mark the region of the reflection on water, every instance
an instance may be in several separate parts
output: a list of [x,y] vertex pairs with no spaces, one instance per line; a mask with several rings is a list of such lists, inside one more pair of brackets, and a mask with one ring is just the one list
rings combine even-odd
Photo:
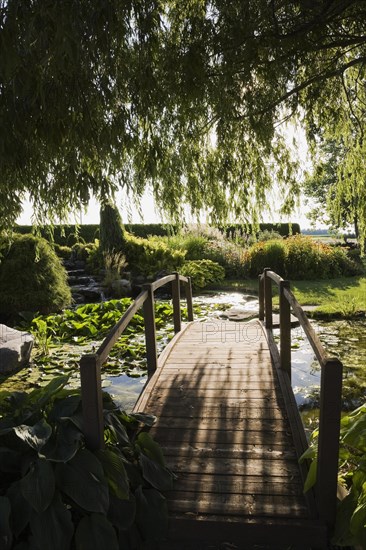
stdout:
[[[343,400],[344,408],[354,408],[365,401],[366,393],[366,319],[354,321],[311,322],[318,334],[328,354],[339,357],[344,365]],[[66,372],[71,372],[71,385],[79,388],[78,363],[81,354],[91,352],[99,346],[99,342],[92,342],[85,346],[65,345],[53,352],[41,368],[29,367],[10,377],[1,384],[1,389],[18,390],[28,389],[48,381],[56,375]],[[301,328],[294,328],[292,332],[292,383],[298,405],[302,408],[317,407],[319,394],[320,369],[309,343]],[[105,367],[102,372],[102,383],[105,390],[111,393],[119,404],[127,410],[131,409],[136,401],[146,381],[144,360],[138,357],[127,370],[125,359]],[[207,319],[223,317],[231,308],[244,318],[258,312],[258,298],[238,292],[208,292],[194,298],[195,318]],[[158,348],[160,353],[172,335],[172,325],[168,325],[167,329],[158,332]],[[143,335],[136,335],[135,341],[144,340]]]

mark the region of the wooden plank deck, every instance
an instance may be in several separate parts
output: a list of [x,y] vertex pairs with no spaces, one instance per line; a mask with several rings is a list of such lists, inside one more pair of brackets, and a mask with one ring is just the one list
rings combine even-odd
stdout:
[[311,495],[304,496],[302,477],[295,444],[298,434],[292,434],[294,422],[286,393],[272,361],[265,332],[258,320],[244,323],[214,321],[189,323],[174,339],[159,359],[158,369],[148,383],[134,410],[157,414],[158,420],[151,432],[163,449],[168,465],[177,475],[173,491],[166,493],[170,517],[169,541],[161,548],[172,549],[246,549],[261,546],[269,548],[284,548],[290,545],[297,548],[326,547],[326,529],[316,518],[316,512]]

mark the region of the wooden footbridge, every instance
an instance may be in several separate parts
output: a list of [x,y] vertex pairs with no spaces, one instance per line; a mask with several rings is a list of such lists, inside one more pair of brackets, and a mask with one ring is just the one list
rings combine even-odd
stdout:
[[[193,322],[191,282],[178,274],[169,275],[147,286],[132,305],[95,355],[84,357],[81,362],[84,422],[88,444],[94,448],[103,445],[103,431],[100,391],[100,369],[113,345],[137,310],[143,306],[144,312],[149,379],[135,407],[135,411],[151,413],[158,417],[151,433],[163,448],[167,464],[177,475],[173,490],[166,493],[170,519],[168,540],[161,545],[161,549],[204,550],[266,548],[327,548],[335,521],[342,375],[342,364],[336,359],[327,357],[314,331],[286,281],[267,268],[259,279],[259,320],[243,323],[217,321]],[[309,465],[298,461],[308,446],[291,385],[291,310],[305,331],[321,367],[320,419],[317,474],[315,487],[304,494],[303,489]],[[154,314],[154,292],[166,283],[172,284],[175,336],[157,359]],[[280,347],[279,351],[273,335],[272,282],[278,285],[280,305]],[[180,283],[185,284],[189,321],[182,329],[180,314]]]

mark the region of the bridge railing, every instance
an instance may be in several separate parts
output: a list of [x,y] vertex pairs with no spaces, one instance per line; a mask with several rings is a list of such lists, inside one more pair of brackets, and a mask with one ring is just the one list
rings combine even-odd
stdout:
[[151,376],[156,369],[158,360],[157,354],[156,331],[154,300],[154,294],[156,290],[167,284],[172,283],[173,320],[175,334],[181,330],[180,283],[184,284],[187,303],[188,320],[193,322],[193,311],[191,279],[183,276],[178,273],[174,273],[143,286],[143,290],[125,312],[121,318],[111,330],[95,353],[82,355],[80,362],[81,394],[82,402],[83,427],[86,444],[90,449],[101,449],[104,445],[104,431],[102,397],[101,380],[101,368],[106,361],[113,346],[122,335],[136,313],[143,307],[148,376]]
[[291,310],[308,338],[321,369],[318,450],[316,483],[315,494],[319,516],[330,526],[334,526],[336,513],[339,443],[341,409],[342,375],[343,365],[338,358],[328,356],[314,329],[311,325],[305,313],[290,289],[290,282],[285,280],[267,267],[259,277],[259,319],[264,322],[266,328],[272,333],[273,323],[272,290],[272,283],[277,284],[279,295],[279,308],[280,348],[278,355],[279,368],[288,375],[289,383],[291,379]]

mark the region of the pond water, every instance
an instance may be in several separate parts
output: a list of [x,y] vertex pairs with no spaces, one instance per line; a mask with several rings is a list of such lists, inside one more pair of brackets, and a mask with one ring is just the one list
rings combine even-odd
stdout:
[[[366,393],[366,319],[354,321],[312,322],[327,352],[340,358],[344,365],[343,402],[344,409],[354,408],[365,401]],[[67,344],[50,351],[50,355],[44,359],[44,363],[38,363],[2,381],[1,385],[2,389],[25,389],[45,383],[57,374],[67,371],[71,373],[70,386],[79,386],[78,363],[81,354],[90,352],[99,346],[99,342],[91,342],[84,346]],[[112,394],[116,401],[126,410],[131,410],[146,381],[144,360],[140,357],[144,347],[144,337],[142,333],[134,337],[134,347],[130,358],[123,357],[113,360],[103,369],[102,380],[103,388]],[[294,328],[292,332],[292,383],[299,409],[316,409],[318,404],[320,371],[313,352],[301,328]],[[245,317],[252,317],[258,313],[258,298],[238,292],[210,292],[194,297],[194,309],[201,319],[225,317],[226,310],[233,308]],[[158,332],[158,351],[162,350],[173,334],[173,327],[171,323]],[[141,350],[139,355],[133,356],[137,348]]]

